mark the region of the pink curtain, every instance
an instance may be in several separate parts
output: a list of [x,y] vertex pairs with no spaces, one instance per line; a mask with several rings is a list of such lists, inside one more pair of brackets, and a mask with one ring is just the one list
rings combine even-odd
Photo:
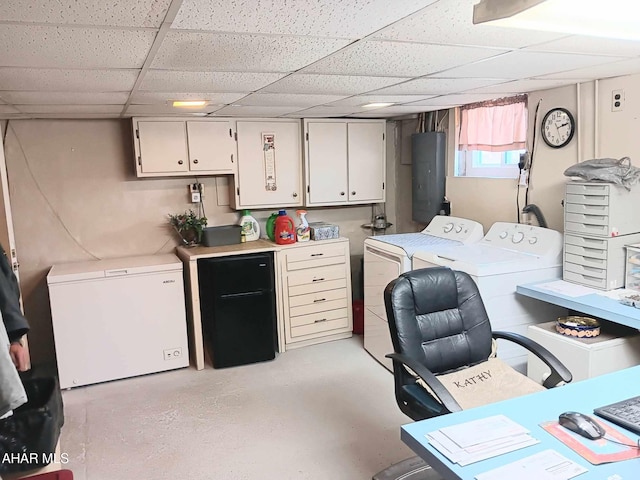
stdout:
[[527,112],[526,101],[521,100],[514,103],[498,101],[494,103],[486,102],[476,107],[472,106],[462,107],[461,114],[458,145],[458,150],[476,150],[492,152],[499,152],[525,149],[527,129]]

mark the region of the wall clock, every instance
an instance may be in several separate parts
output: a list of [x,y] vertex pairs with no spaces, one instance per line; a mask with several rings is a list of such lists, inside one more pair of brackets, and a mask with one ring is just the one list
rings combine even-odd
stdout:
[[550,110],[546,113],[542,121],[541,130],[542,136],[546,144],[553,148],[561,148],[568,144],[571,140],[575,132],[575,121],[573,116],[567,109],[558,107]]

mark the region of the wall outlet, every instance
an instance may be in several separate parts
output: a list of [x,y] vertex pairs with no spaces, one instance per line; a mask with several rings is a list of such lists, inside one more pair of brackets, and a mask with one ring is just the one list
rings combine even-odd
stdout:
[[618,111],[622,111],[624,107],[625,97],[624,90],[612,90],[612,96],[611,111],[613,112]]
[[178,348],[166,349],[164,351],[164,360],[171,360],[179,358],[183,357],[182,356],[182,348],[180,347],[176,347]]
[[200,183],[189,184],[189,189],[191,197],[191,203],[199,203],[203,200],[204,196],[204,185]]

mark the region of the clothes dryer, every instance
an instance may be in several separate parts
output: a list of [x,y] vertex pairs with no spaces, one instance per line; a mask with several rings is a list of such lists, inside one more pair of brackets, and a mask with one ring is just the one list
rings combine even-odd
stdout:
[[[413,258],[413,269],[443,266],[468,273],[477,284],[490,320],[493,330],[511,331],[526,336],[529,325],[551,321],[566,314],[566,310],[550,304],[516,294],[516,285],[547,280],[560,279],[562,275],[562,255],[563,237],[560,232],[536,226],[499,222],[491,227],[484,238],[475,244],[453,248],[446,246],[435,246],[427,250],[416,252]],[[499,341],[498,346],[498,356],[522,373],[526,373],[527,351],[511,342]]]
[[375,359],[388,369],[392,371],[392,362],[384,356],[394,351],[392,344],[385,310],[383,293],[386,286],[401,274],[411,270],[413,253],[417,251],[427,251],[436,246],[456,247],[481,240],[483,236],[483,228],[481,224],[472,220],[448,216],[437,215],[422,232],[374,236],[366,239],[364,243],[364,347]]

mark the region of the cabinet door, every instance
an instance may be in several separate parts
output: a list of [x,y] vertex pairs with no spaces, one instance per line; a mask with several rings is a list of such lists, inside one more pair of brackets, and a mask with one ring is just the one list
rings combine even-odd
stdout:
[[234,169],[233,156],[234,146],[231,123],[227,121],[186,121],[187,126],[190,170],[198,172],[203,171],[225,173],[233,173]]
[[139,139],[140,151],[139,167],[142,173],[183,172],[187,172],[189,168],[185,121],[141,121],[137,123]]
[[385,142],[384,138],[385,128],[385,122],[365,123],[349,122],[348,127],[348,169],[349,187],[348,191],[350,203],[362,203],[376,201],[384,201],[385,157]]
[[[236,208],[262,206],[267,207],[290,206],[298,206],[302,204],[301,146],[300,121],[285,122],[237,121],[238,145],[238,168],[237,183],[239,202]],[[270,139],[273,140],[271,149]]]
[[308,138],[306,163],[307,167],[308,205],[323,205],[341,203],[346,203],[348,199],[347,164],[347,122],[309,122],[307,126]]

